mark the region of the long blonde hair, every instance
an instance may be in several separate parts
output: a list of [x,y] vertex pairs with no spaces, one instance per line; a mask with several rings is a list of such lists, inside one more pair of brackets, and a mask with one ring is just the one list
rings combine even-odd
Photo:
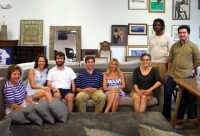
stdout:
[[117,73],[117,77],[121,77],[121,71],[119,65],[119,61],[115,58],[113,58],[113,60],[112,58],[108,64],[106,72],[107,77],[111,72],[110,67],[110,65],[114,62],[116,62],[117,66],[116,69]]

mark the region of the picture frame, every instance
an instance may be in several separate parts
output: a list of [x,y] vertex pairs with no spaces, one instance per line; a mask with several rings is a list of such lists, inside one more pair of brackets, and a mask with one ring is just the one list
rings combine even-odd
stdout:
[[98,57],[99,56],[98,51],[98,49],[81,49],[81,60],[85,60],[83,59],[86,58],[88,56]]
[[171,30],[171,36],[173,41],[178,41],[179,39],[178,34],[178,30],[177,30],[179,26],[180,25],[172,25]]
[[125,61],[128,62],[138,60],[140,60],[140,56],[125,56]]
[[112,25],[111,28],[111,45],[114,46],[126,46],[128,42],[128,26],[126,25]]
[[22,45],[42,45],[43,43],[43,20],[20,20],[20,42],[18,42]]
[[198,8],[200,11],[200,0],[198,0]]
[[8,65],[12,64],[14,60],[13,59],[14,48],[13,48],[10,46],[1,46],[0,49],[0,65]]
[[126,56],[136,56],[134,57],[138,56],[136,57],[141,56],[141,54],[146,53],[148,53],[148,46],[146,45],[128,45],[126,49]]
[[149,39],[153,34],[154,36],[155,32],[153,29],[153,25],[148,25],[148,33],[147,38]]
[[191,0],[184,0],[186,1],[178,0],[173,0],[172,3],[172,19],[175,20],[190,20],[190,14]]
[[147,35],[147,24],[139,24],[129,23],[128,26],[128,34],[131,35]]
[[128,0],[128,9],[131,10],[147,10],[148,6],[148,0]]
[[149,13],[165,13],[165,7],[166,3],[165,5],[165,0],[149,0],[148,4],[149,2]]

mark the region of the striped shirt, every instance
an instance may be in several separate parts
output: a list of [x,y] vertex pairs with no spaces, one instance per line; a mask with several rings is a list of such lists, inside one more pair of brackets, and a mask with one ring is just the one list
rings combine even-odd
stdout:
[[26,94],[26,89],[22,81],[23,80],[19,80],[18,84],[16,86],[11,84],[9,81],[5,81],[7,82],[5,83],[3,91],[4,95],[4,102],[5,106],[8,106],[14,103],[19,104],[17,105],[21,105],[25,100]]
[[80,73],[76,79],[76,87],[79,88],[83,89],[86,88],[98,88],[102,87],[103,76],[102,73],[98,72],[99,71],[94,70],[92,74],[89,74],[87,71]]

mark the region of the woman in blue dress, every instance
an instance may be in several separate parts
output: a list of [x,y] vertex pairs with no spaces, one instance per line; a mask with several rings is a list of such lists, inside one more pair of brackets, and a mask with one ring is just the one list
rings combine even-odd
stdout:
[[103,77],[103,91],[104,89],[106,96],[107,94],[107,105],[105,111],[105,113],[110,111],[110,108],[112,112],[116,112],[118,107],[119,102],[119,98],[125,96],[125,92],[123,90],[125,87],[125,83],[124,76],[123,72],[121,72],[119,67],[119,63],[117,59],[113,58],[109,63],[107,69],[107,70]]
[[45,86],[46,80],[47,80],[47,76],[48,68],[47,70],[48,65],[48,61],[45,56],[41,55],[37,56],[37,57],[35,61],[35,65],[34,68],[30,69],[28,75],[28,81],[27,90],[28,96],[30,96],[33,100],[37,100],[41,98],[47,100],[49,102],[53,101],[52,100],[51,90],[50,87]]

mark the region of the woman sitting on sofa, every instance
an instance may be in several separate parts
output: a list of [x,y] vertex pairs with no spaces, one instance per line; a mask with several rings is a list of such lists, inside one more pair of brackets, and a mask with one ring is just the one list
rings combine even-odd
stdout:
[[134,111],[137,112],[142,112],[146,110],[147,103],[151,96],[153,96],[153,91],[161,85],[161,81],[159,73],[155,68],[151,67],[151,55],[147,53],[145,53],[141,55],[141,66],[135,69],[133,73],[133,91],[131,94],[132,98],[133,96],[134,107]]
[[21,73],[22,73],[21,68],[17,65],[10,65],[8,68],[7,80],[4,86],[3,91],[4,97],[4,101],[6,108],[6,115],[13,111],[14,110],[19,109],[23,109],[25,108],[27,103],[32,103],[32,102],[31,98],[26,95],[26,89],[22,81],[21,79],[20,81]]
[[122,90],[125,88],[125,84],[124,75],[120,70],[119,65],[119,63],[117,59],[113,59],[109,62],[107,70],[103,77],[103,91],[104,89],[106,96],[107,94],[107,105],[105,111],[105,113],[110,111],[110,107],[112,112],[116,112],[118,107],[119,101],[120,96],[125,96],[125,92]]
[[52,100],[51,89],[48,87],[43,85],[45,84],[47,79],[47,75],[48,69],[47,70],[48,65],[48,61],[46,57],[44,55],[40,55],[36,57],[34,68],[30,69],[28,75],[28,81],[27,90],[28,96],[30,96],[33,100],[37,100],[41,98],[47,100],[49,102],[53,101]]

